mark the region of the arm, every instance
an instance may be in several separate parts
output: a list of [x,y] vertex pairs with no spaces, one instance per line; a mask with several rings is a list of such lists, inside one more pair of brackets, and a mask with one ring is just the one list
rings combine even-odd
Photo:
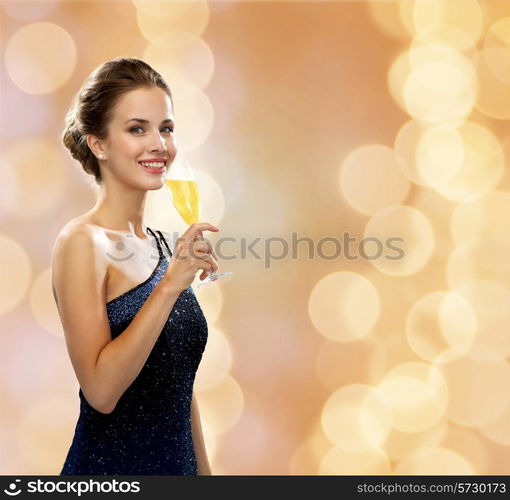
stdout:
[[211,475],[211,471],[206,452],[205,444],[203,436],[199,411],[198,406],[194,392],[193,391],[191,408],[192,430],[192,434],[196,457],[197,459],[198,475]]
[[[122,395],[135,379],[143,367],[180,293],[189,287],[199,269],[205,274],[218,268],[213,257],[203,260],[187,254],[187,244],[205,229],[218,230],[207,223],[190,226],[183,236],[183,240],[170,261],[166,273],[139,310],[130,324],[121,334],[112,340],[105,304],[107,266],[99,245],[94,240],[94,234],[86,226],[74,227],[65,231],[57,238],[52,257],[52,274],[53,290],[64,332],[67,347],[73,367],[84,395],[91,406],[102,413],[112,413]],[[204,247],[203,242],[193,242],[193,247]]]
[[52,262],[52,278],[55,298],[62,323],[67,347],[73,367],[85,397],[91,406],[102,413],[111,413],[122,395],[140,372],[156,341],[180,292],[164,280],[159,283],[126,329],[112,341],[105,303],[105,294],[107,271],[106,262],[94,240],[93,233],[83,227],[70,229],[58,238],[54,248]]

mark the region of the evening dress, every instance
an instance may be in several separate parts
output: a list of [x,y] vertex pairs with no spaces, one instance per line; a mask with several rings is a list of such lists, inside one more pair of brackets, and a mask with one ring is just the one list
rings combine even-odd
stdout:
[[[80,410],[73,439],[60,474],[65,475],[197,475],[197,464],[192,437],[191,420],[191,403],[194,379],[206,345],[208,334],[207,322],[191,287],[180,294],[152,350],[138,376],[126,390],[111,413],[103,414],[92,407],[85,398],[80,387],[79,392]],[[163,252],[162,244],[172,254],[161,232],[146,229],[155,238],[159,254],[159,262],[148,279],[105,304],[113,339],[122,334],[163,276],[169,263]]]

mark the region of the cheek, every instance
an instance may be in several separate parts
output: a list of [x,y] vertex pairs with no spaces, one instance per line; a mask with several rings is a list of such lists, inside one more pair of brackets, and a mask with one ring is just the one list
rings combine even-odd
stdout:
[[177,153],[177,148],[174,142],[175,141],[168,141],[167,144],[167,150],[169,158],[174,159]]
[[124,141],[123,148],[122,146],[123,151],[129,155],[138,155],[142,152],[144,151],[144,145],[143,141],[139,140],[135,140],[135,138],[129,139],[129,138]]

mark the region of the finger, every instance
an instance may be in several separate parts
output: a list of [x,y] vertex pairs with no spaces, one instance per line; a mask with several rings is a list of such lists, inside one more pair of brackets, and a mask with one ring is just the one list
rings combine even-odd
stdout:
[[202,272],[199,277],[201,281],[202,280],[210,274],[212,267],[211,263],[210,263],[206,261],[199,261],[199,263],[197,266],[197,271],[201,269],[202,269]]
[[[209,256],[209,257],[201,261],[209,265],[209,268],[205,268],[210,270],[208,271],[210,272],[216,272],[218,269],[218,265],[216,260],[211,256]],[[203,267],[200,268],[204,269]]]
[[211,271],[213,272],[217,272],[218,268],[217,260],[213,257],[211,257],[209,261],[211,262],[211,267],[212,267]]
[[193,242],[187,241],[183,239],[180,239],[179,243],[176,247],[175,253],[177,258],[185,259],[189,257],[203,259],[212,253],[213,249],[212,244],[208,240]]
[[199,251],[204,252],[204,251],[208,254],[214,255],[212,256],[216,259],[217,259],[217,255],[214,251],[213,244],[207,239],[202,239],[204,240],[199,243],[198,242],[198,247]]
[[212,272],[216,272],[217,268],[216,269],[212,268],[208,270],[203,270],[202,272],[199,276],[199,278],[201,281],[208,277]]
[[204,254],[211,254],[213,250],[212,244],[208,241],[205,241],[201,242],[193,242],[191,246],[190,245],[190,249],[193,254],[197,253]]
[[212,249],[211,254],[215,260],[216,262],[218,259],[218,258],[214,250],[215,249]]
[[219,228],[209,223],[203,222],[205,223],[197,223],[193,224],[183,233],[181,237],[189,241],[193,241],[196,238],[202,238],[202,232],[207,230],[215,232],[219,232]]

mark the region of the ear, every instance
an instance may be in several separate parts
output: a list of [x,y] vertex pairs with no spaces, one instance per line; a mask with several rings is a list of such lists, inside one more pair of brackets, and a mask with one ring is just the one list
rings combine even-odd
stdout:
[[87,144],[90,149],[96,157],[101,157],[101,155],[105,156],[105,151],[104,149],[103,142],[95,136],[93,135],[87,135]]

